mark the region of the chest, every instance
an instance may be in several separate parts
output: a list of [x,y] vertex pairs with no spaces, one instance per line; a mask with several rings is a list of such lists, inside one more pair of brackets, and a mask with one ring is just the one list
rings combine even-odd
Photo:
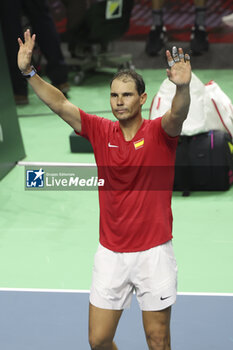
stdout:
[[161,159],[167,158],[167,150],[165,146],[159,140],[155,138],[153,134],[149,132],[143,132],[139,133],[130,141],[125,141],[120,131],[106,133],[101,141],[101,144],[97,145],[96,152],[95,150],[97,164],[101,165],[114,166],[138,166],[157,165],[161,163]]

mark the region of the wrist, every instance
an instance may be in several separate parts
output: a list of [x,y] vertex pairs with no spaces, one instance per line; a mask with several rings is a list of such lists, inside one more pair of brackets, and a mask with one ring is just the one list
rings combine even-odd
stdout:
[[30,78],[36,74],[37,72],[34,66],[30,66],[27,70],[23,71],[21,71],[22,75],[26,78]]
[[184,84],[176,85],[177,90],[181,91],[185,90],[189,90],[190,86],[190,84],[188,83],[186,84]]
[[21,70],[21,73],[25,75],[30,73],[32,71],[32,67],[30,64],[30,66],[23,70]]

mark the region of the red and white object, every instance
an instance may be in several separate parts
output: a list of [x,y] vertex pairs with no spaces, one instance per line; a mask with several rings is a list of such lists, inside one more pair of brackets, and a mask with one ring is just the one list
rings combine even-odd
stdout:
[[231,27],[233,27],[233,13],[230,14],[222,17],[222,22],[228,26]]
[[[182,132],[181,134],[189,136],[212,130],[222,130],[227,132],[233,138],[233,106],[230,99],[221,89],[217,83],[212,80],[205,85],[201,81],[193,72],[190,86],[191,102],[188,116],[183,125]],[[152,102],[150,110],[150,119],[154,119],[163,116],[171,107],[172,100],[175,93],[176,86],[167,78],[163,82],[160,87]]]

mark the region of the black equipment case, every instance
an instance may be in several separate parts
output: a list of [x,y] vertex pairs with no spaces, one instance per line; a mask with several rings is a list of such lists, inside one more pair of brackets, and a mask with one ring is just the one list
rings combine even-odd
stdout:
[[208,132],[199,134],[192,136],[180,136],[179,143],[177,148],[174,186],[174,190],[183,191],[187,192],[191,190],[198,191],[209,191],[228,190],[233,181],[233,150],[232,137],[226,132],[218,130],[214,130]]

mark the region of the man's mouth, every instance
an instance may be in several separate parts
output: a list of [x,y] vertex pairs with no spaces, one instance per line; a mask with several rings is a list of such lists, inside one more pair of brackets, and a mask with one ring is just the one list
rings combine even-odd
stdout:
[[117,109],[116,112],[120,114],[122,114],[128,111],[126,110],[128,109]]

